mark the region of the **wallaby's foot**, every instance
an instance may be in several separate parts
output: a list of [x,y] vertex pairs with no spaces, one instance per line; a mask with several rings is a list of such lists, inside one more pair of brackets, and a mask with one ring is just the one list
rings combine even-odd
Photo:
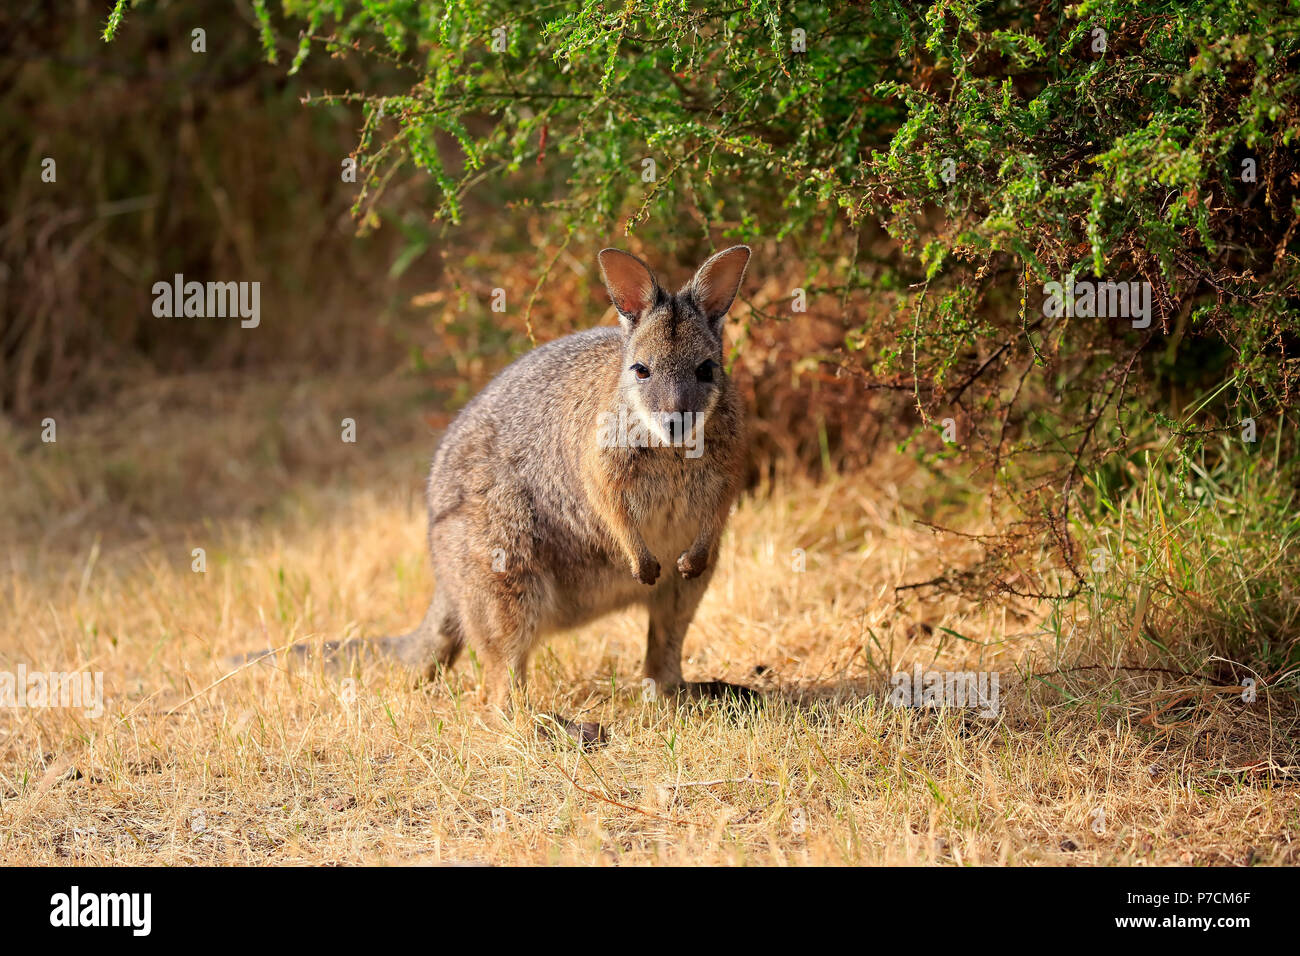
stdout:
[[574,721],[557,714],[541,715],[537,731],[539,737],[553,741],[565,735],[584,749],[594,749],[605,746],[609,741],[607,731],[598,723],[588,721],[584,722]]

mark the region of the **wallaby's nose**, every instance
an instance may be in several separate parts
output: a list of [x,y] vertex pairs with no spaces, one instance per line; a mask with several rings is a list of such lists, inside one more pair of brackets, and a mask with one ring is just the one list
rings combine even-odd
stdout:
[[684,439],[689,413],[680,411],[665,414],[663,420],[665,430],[673,444],[680,444]]

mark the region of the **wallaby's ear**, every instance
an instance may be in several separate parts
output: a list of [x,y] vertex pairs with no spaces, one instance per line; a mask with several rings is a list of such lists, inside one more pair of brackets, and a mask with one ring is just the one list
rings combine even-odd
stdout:
[[625,329],[631,329],[655,303],[657,296],[658,284],[651,270],[637,257],[617,249],[608,248],[598,252],[598,260],[606,288]]
[[705,315],[706,320],[715,331],[719,331],[724,317],[731,306],[740,286],[751,252],[750,247],[738,245],[713,255],[699,269],[688,287],[693,300]]

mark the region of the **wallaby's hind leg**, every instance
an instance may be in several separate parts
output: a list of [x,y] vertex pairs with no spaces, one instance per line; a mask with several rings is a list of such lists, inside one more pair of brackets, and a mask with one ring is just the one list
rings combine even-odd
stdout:
[[535,633],[535,615],[523,601],[493,593],[489,584],[479,593],[483,596],[468,613],[463,623],[468,641],[483,664],[485,686],[489,701],[507,713],[511,712],[515,701],[522,703],[526,696],[527,664]]
[[674,574],[654,589],[649,598],[649,620],[644,675],[655,682],[655,694],[671,694],[682,690],[694,697],[754,697],[753,689],[720,681],[684,682],[681,669],[681,660],[684,638],[711,576],[710,569],[697,578],[685,580]]
[[684,580],[674,572],[669,572],[651,592],[648,603],[649,619],[644,675],[654,681],[656,693],[671,693],[682,687],[681,655],[685,636],[711,576],[708,572],[692,580]]
[[527,654],[515,652],[499,653],[494,649],[483,653],[484,679],[489,702],[508,714],[512,714],[516,703],[523,704],[527,696]]
[[[503,710],[510,711],[512,694],[521,701],[526,684],[527,661],[537,635],[547,590],[535,551],[538,532],[532,496],[508,464],[477,462],[455,478],[473,493],[474,505],[454,509],[431,525],[430,541],[437,579],[445,583],[456,608],[463,637],[482,662],[489,700]],[[445,484],[431,479],[431,496]]]
[[[466,640],[483,662],[485,687],[489,701],[507,715],[514,716],[517,707],[527,707],[527,665],[538,631],[538,622],[544,596],[541,587],[535,581],[520,585],[516,578],[515,587],[498,580],[479,583],[473,591],[482,598],[466,614],[463,624]],[[554,737],[558,731],[585,747],[603,746],[609,740],[606,731],[598,723],[574,721],[557,714],[546,714],[538,731],[539,736]]]

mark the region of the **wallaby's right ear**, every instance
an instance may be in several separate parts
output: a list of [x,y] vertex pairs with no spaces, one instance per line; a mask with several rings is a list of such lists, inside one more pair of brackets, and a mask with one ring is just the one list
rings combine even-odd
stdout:
[[658,284],[651,270],[637,257],[617,249],[608,248],[598,252],[598,260],[606,288],[619,315],[621,324],[629,331],[655,303],[658,293]]

